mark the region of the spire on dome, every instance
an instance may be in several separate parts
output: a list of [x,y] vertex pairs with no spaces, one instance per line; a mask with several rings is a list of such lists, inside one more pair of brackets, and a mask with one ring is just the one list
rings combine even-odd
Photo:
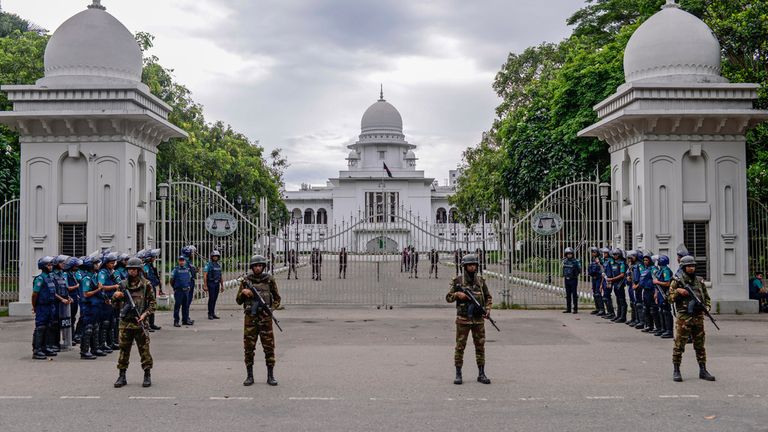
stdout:
[[102,4],[101,6],[101,0],[93,0],[93,3],[87,7],[90,9],[95,9],[106,10],[106,6],[105,8]]
[[680,6],[677,4],[676,0],[667,0],[665,5],[662,6],[662,9],[673,8],[678,8],[679,10]]
[[380,84],[380,97],[379,101],[385,101],[383,93],[383,84]]

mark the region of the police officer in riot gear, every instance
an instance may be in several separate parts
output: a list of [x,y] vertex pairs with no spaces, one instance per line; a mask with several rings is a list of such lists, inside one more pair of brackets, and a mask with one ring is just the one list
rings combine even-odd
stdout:
[[100,335],[100,349],[106,353],[110,353],[119,348],[117,342],[119,313],[114,310],[111,305],[111,299],[115,291],[119,285],[118,276],[116,276],[115,268],[119,257],[117,253],[108,253],[103,257],[102,266],[98,274],[98,284],[106,298],[106,300],[102,308]]
[[98,351],[98,338],[93,334],[98,332],[98,320],[99,308],[98,301],[99,293],[97,285],[92,280],[92,273],[94,269],[94,259],[90,256],[83,259],[81,274],[79,281],[80,293],[80,311],[81,317],[80,321],[83,325],[83,330],[80,345],[80,358],[86,360],[92,360],[105,355],[104,352]]
[[[63,255],[57,255],[53,261],[53,270],[50,274],[53,279],[56,286],[57,296],[57,318],[50,332],[52,339],[48,342],[51,347],[51,349],[58,352],[61,348],[61,338],[62,322],[70,312],[70,306],[73,301],[70,297],[69,288],[67,282],[67,273],[65,269],[66,263],[70,257]],[[66,325],[71,327],[70,323],[66,321]]]
[[582,272],[581,262],[575,258],[574,248],[568,247],[564,251],[564,259],[562,262],[562,273],[564,278],[564,282],[566,294],[566,310],[562,313],[578,313],[578,279]]
[[[143,256],[144,264],[143,269],[145,276],[149,281],[153,287],[156,295],[164,295],[158,271],[154,264],[155,260],[160,257],[161,249],[153,249],[145,252]],[[148,331],[151,332],[161,330],[161,326],[157,326],[155,322],[155,313],[153,312],[148,319],[149,324]]]
[[611,320],[615,318],[613,303],[611,295],[612,291],[612,287],[608,281],[613,275],[613,260],[610,255],[610,249],[604,247],[601,251],[603,256],[602,261],[603,273],[602,284],[603,302],[606,309],[606,314],[602,316],[602,318]]
[[171,271],[170,282],[174,292],[174,327],[181,327],[179,320],[179,311],[181,310],[182,323],[185,325],[193,325],[194,321],[190,319],[189,314],[190,305],[188,298],[192,293],[194,283],[193,272],[191,267],[187,265],[187,258],[183,255],[178,256],[178,265]]
[[46,342],[47,340],[51,339],[49,335],[50,329],[58,318],[56,310],[57,295],[55,282],[50,274],[53,270],[53,263],[54,257],[46,256],[39,259],[37,265],[41,273],[34,278],[33,285],[33,291],[31,301],[35,315],[35,326],[33,336],[33,359],[45,360],[49,357],[57,356],[56,352],[49,349]]
[[595,309],[589,314],[594,315],[601,316],[605,315],[605,307],[604,307],[601,289],[602,283],[602,266],[600,258],[600,250],[596,247],[592,247],[590,250],[590,262],[587,269],[587,273],[590,278],[594,301],[595,305]]
[[625,291],[626,283],[625,279],[626,275],[626,267],[624,251],[615,247],[611,252],[613,257],[612,270],[612,276],[608,278],[608,281],[611,285],[611,289],[616,297],[617,305],[616,317],[611,321],[618,323],[625,323],[628,309],[627,299]]
[[625,280],[627,285],[627,289],[629,296],[629,304],[631,307],[631,313],[630,318],[626,324],[633,327],[636,325],[638,318],[639,303],[641,302],[642,295],[638,296],[639,288],[638,281],[643,267],[642,262],[643,255],[640,250],[627,252],[627,268]]
[[665,255],[658,256],[657,266],[653,278],[653,282],[656,288],[655,295],[656,302],[660,311],[660,317],[664,330],[660,337],[666,339],[673,338],[673,317],[670,303],[668,300],[668,294],[673,276],[671,269],[668,267],[670,258]]
[[79,310],[79,306],[81,298],[80,291],[80,281],[82,278],[79,268],[83,262],[78,257],[70,257],[65,263],[63,267],[66,273],[66,280],[70,298],[72,302],[70,304],[70,321],[72,324],[72,342],[73,346],[79,344],[81,340],[82,330],[82,312],[77,322],[76,320]]
[[216,302],[220,291],[223,291],[224,287],[222,274],[222,270],[220,261],[221,255],[219,251],[215,250],[210,254],[210,260],[205,266],[203,272],[203,279],[204,283],[203,287],[204,291],[208,293],[208,320],[220,319],[215,313]]

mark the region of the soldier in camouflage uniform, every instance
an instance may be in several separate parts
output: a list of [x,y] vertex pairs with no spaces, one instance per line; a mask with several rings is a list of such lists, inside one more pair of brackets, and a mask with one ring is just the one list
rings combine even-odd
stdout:
[[274,377],[273,369],[276,362],[275,357],[275,343],[272,320],[262,307],[254,308],[255,295],[252,289],[257,291],[260,295],[267,307],[273,310],[279,308],[281,300],[275,279],[265,271],[267,264],[266,258],[260,255],[254,255],[248,265],[252,272],[241,283],[236,298],[238,304],[243,305],[245,314],[244,319],[244,340],[245,362],[248,376],[242,385],[249,386],[254,383],[253,373],[254,353],[257,341],[260,337],[264,352],[267,369],[267,383],[272,386],[277,386],[278,382]]
[[680,261],[680,267],[682,271],[679,277],[675,277],[670,285],[669,294],[669,302],[676,305],[677,315],[676,333],[673,354],[673,363],[674,369],[673,380],[680,383],[682,379],[680,371],[680,366],[685,346],[690,335],[693,340],[693,344],[700,370],[699,374],[700,380],[715,381],[715,377],[710,374],[706,368],[705,334],[704,323],[704,314],[702,310],[695,307],[689,308],[689,304],[694,301],[685,287],[690,288],[696,296],[709,311],[711,307],[710,297],[702,279],[698,278],[695,273],[696,265],[694,258],[690,256],[684,256]]
[[[126,385],[126,371],[129,365],[130,353],[135,339],[141,359],[141,364],[144,374],[143,387],[151,387],[151,369],[153,365],[153,360],[150,351],[150,341],[145,332],[146,319],[155,312],[156,304],[154,289],[149,281],[142,276],[143,261],[138,258],[130,258],[126,266],[128,278],[120,282],[118,290],[113,294],[112,305],[115,309],[120,311],[119,334],[119,346],[120,352],[117,367],[119,371],[119,376],[113,387],[119,388]],[[126,300],[126,295],[130,295],[139,315],[138,319],[128,310],[130,303]]]
[[[467,254],[462,260],[463,274],[454,278],[451,283],[451,288],[446,297],[447,302],[451,303],[456,302],[457,313],[456,324],[456,344],[454,357],[456,372],[454,384],[463,384],[462,372],[464,352],[470,332],[471,332],[475,348],[476,360],[479,371],[477,381],[486,384],[492,383],[484,373],[485,359],[485,326],[484,321],[490,312],[492,305],[492,298],[487,286],[483,277],[477,274],[479,262],[475,254]],[[462,288],[469,290],[473,294],[480,304],[484,305],[486,312],[485,317],[478,312],[468,296],[462,292]]]

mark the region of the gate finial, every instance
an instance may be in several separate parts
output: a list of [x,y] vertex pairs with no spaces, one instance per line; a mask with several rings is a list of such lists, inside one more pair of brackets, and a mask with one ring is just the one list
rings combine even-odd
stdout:
[[678,8],[679,10],[680,6],[677,4],[676,0],[667,0],[665,5],[662,6],[662,9],[674,8]]
[[87,7],[90,9],[95,9],[106,10],[106,6],[105,8],[102,4],[101,6],[101,0],[93,0],[92,4]]

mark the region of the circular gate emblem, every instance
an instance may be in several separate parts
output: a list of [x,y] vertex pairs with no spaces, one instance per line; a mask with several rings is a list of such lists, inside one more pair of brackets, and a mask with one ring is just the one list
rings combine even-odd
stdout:
[[531,220],[531,223],[533,231],[542,236],[550,236],[556,234],[562,229],[563,223],[561,216],[556,213],[550,212],[544,212],[534,215]]
[[235,232],[237,228],[237,220],[234,216],[227,213],[220,213],[211,214],[206,220],[205,223],[206,230],[212,235],[219,237],[229,236]]

